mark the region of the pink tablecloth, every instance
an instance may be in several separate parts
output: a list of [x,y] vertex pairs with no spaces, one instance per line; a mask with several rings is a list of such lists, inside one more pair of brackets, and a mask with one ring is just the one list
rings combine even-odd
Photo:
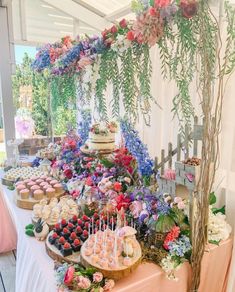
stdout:
[[16,229],[9,211],[7,206],[1,189],[0,190],[0,253],[7,252],[16,249],[17,242],[17,238]]
[[[114,292],[133,292],[131,291],[140,292],[187,292],[190,286],[191,269],[189,263],[184,263],[176,273],[178,281],[171,281],[166,278],[164,273],[161,268],[151,263],[146,263],[140,265],[131,275],[117,282]],[[228,239],[219,246],[211,245],[208,246],[205,252],[202,265],[202,277],[199,292],[225,292],[226,290],[227,277],[232,251],[232,239]]]

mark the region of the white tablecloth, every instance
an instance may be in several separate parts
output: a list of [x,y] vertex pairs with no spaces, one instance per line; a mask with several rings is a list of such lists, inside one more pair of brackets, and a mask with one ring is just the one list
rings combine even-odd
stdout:
[[37,241],[35,238],[28,237],[25,233],[24,229],[27,224],[31,223],[31,215],[32,211],[21,209],[17,207],[14,201],[14,192],[9,190],[3,185],[3,192],[5,199],[13,217],[16,226],[18,237],[17,250],[16,273],[16,279],[15,292],[56,292],[56,284],[54,272],[54,262],[46,253],[45,247],[45,243]]

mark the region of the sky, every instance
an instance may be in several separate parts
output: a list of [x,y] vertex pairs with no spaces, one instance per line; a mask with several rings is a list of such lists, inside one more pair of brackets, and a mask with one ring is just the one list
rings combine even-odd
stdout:
[[22,58],[23,60],[24,53],[28,53],[29,56],[33,58],[35,57],[36,53],[36,47],[25,46],[19,45],[15,45],[15,58],[16,64],[18,64],[22,63]]

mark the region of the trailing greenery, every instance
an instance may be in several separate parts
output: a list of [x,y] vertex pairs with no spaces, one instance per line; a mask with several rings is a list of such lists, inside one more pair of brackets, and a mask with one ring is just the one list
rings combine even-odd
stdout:
[[31,68],[32,59],[25,53],[22,64],[16,66],[16,72],[12,78],[14,103],[17,109],[21,106],[19,105],[20,86],[32,86],[32,117],[35,121],[36,133],[39,135],[48,135],[51,121],[48,112],[48,95],[51,95],[51,104],[54,133],[57,135],[65,134],[69,125],[76,126],[76,87],[75,76],[54,76],[51,81],[48,74],[46,71],[40,74],[34,72]]

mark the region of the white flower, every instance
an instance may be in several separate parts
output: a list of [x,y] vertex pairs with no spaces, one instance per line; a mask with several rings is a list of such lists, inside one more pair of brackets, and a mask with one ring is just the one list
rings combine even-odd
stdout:
[[208,237],[209,241],[217,241],[226,240],[229,236],[232,230],[231,226],[226,222],[226,216],[220,213],[215,214],[214,215],[210,207],[209,213],[208,230]]

